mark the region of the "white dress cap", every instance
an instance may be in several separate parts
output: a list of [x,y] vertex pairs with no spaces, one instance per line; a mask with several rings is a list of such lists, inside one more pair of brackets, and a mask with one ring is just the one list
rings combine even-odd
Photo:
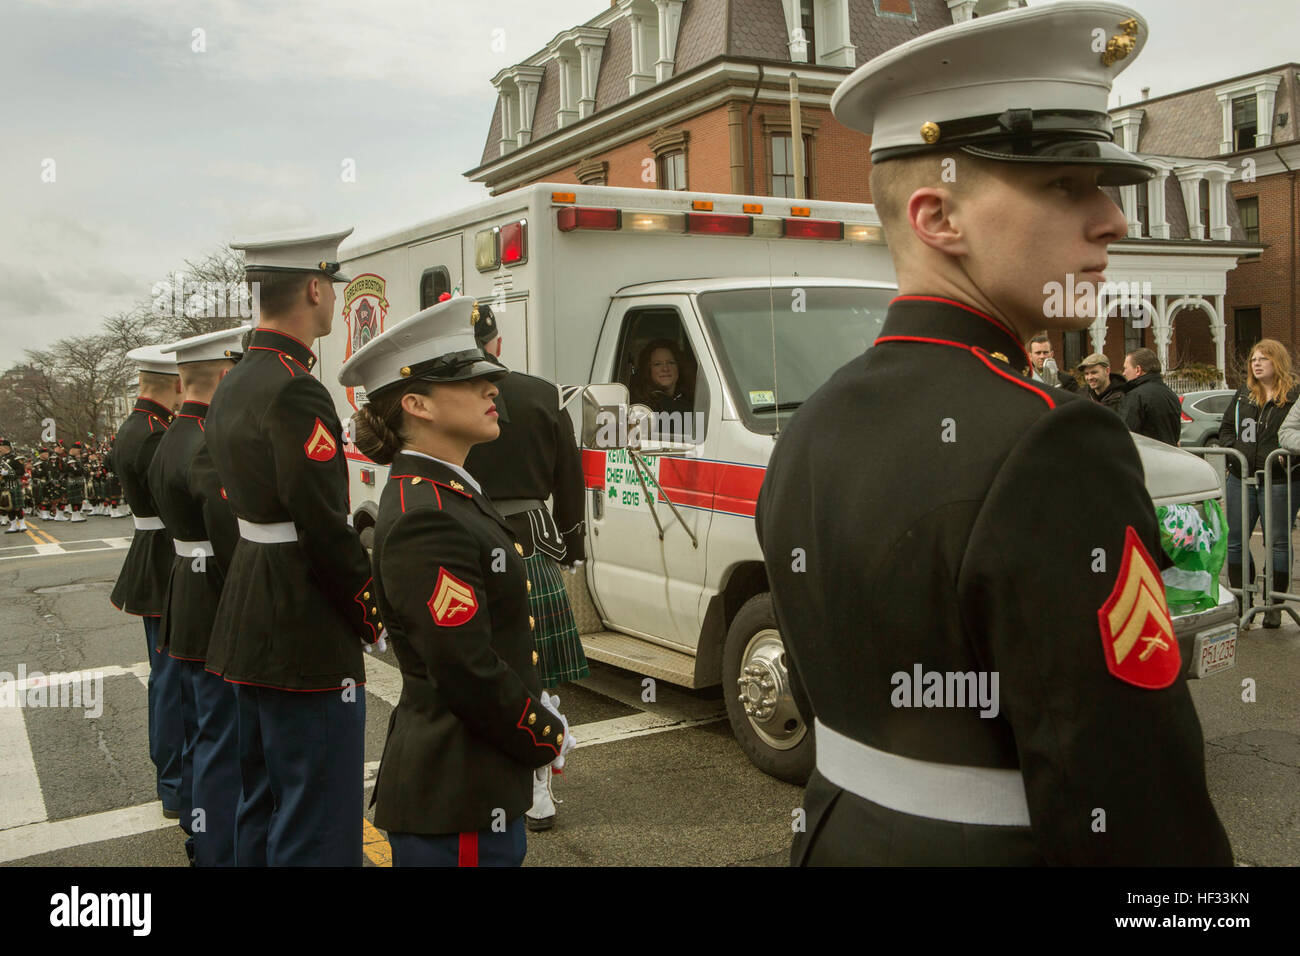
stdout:
[[300,272],[323,272],[335,282],[348,282],[352,280],[340,272],[338,246],[354,230],[350,227],[344,230],[306,235],[281,233],[234,241],[229,244],[231,249],[244,251],[246,256],[245,271]]
[[1102,2],[1063,2],[1001,12],[941,28],[889,50],[852,72],[835,91],[830,104],[837,121],[871,135],[872,163],[910,155],[964,152],[997,161],[1106,167],[1101,183],[1114,186],[1147,180],[1156,171],[1115,144],[1107,104],[1114,78],[1132,63],[1147,41],[1148,25],[1136,11],[1118,4]]
[[150,372],[158,374],[179,375],[177,364],[173,356],[169,354],[164,354],[160,345],[150,345],[133,349],[126,354],[126,359],[134,364],[138,371]]
[[242,337],[252,327],[248,325],[241,325],[233,328],[203,334],[175,342],[161,347],[160,351],[165,354],[173,354],[178,365],[190,363],[226,359],[237,359],[243,355]]
[[442,301],[391,326],[356,352],[341,367],[338,374],[339,383],[347,387],[363,386],[369,397],[388,386],[415,380],[451,382],[481,377],[500,378],[508,372],[503,366],[488,360],[477,343],[471,319],[475,299],[461,295]]

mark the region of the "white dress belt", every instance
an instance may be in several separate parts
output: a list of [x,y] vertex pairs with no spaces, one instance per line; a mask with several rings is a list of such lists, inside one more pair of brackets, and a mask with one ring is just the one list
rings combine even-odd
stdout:
[[135,529],[141,531],[156,531],[165,530],[165,526],[161,518],[157,517],[142,517],[134,515],[132,516]]
[[295,525],[291,522],[269,523],[258,523],[237,519],[240,535],[243,539],[262,544],[291,543],[299,540]]
[[881,751],[846,736],[815,720],[816,770],[830,782],[862,798],[898,812],[957,823],[1005,826],[1027,826],[1031,824],[1021,771],[943,764],[919,760]]
[[174,546],[176,554],[182,558],[190,558],[199,556],[208,557],[214,557],[214,551],[212,543],[206,540],[190,542],[173,539]]

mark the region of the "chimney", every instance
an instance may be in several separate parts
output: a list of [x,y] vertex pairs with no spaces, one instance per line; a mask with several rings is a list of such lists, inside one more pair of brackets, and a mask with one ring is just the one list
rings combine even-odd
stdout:
[[1150,93],[1150,87],[1142,87],[1141,90],[1141,99],[1146,101],[1149,97]]

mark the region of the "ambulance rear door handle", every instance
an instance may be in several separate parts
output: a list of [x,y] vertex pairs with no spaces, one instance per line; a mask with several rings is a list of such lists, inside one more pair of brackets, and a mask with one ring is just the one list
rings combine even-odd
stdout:
[[593,521],[598,521],[603,519],[604,505],[604,495],[601,489],[591,488],[592,502],[592,511]]

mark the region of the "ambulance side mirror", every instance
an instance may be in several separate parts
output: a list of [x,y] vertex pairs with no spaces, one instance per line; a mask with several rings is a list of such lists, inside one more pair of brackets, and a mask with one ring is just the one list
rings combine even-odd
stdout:
[[629,395],[627,387],[620,382],[586,385],[582,391],[581,408],[582,416],[581,443],[583,448],[606,450],[626,447],[628,443]]

